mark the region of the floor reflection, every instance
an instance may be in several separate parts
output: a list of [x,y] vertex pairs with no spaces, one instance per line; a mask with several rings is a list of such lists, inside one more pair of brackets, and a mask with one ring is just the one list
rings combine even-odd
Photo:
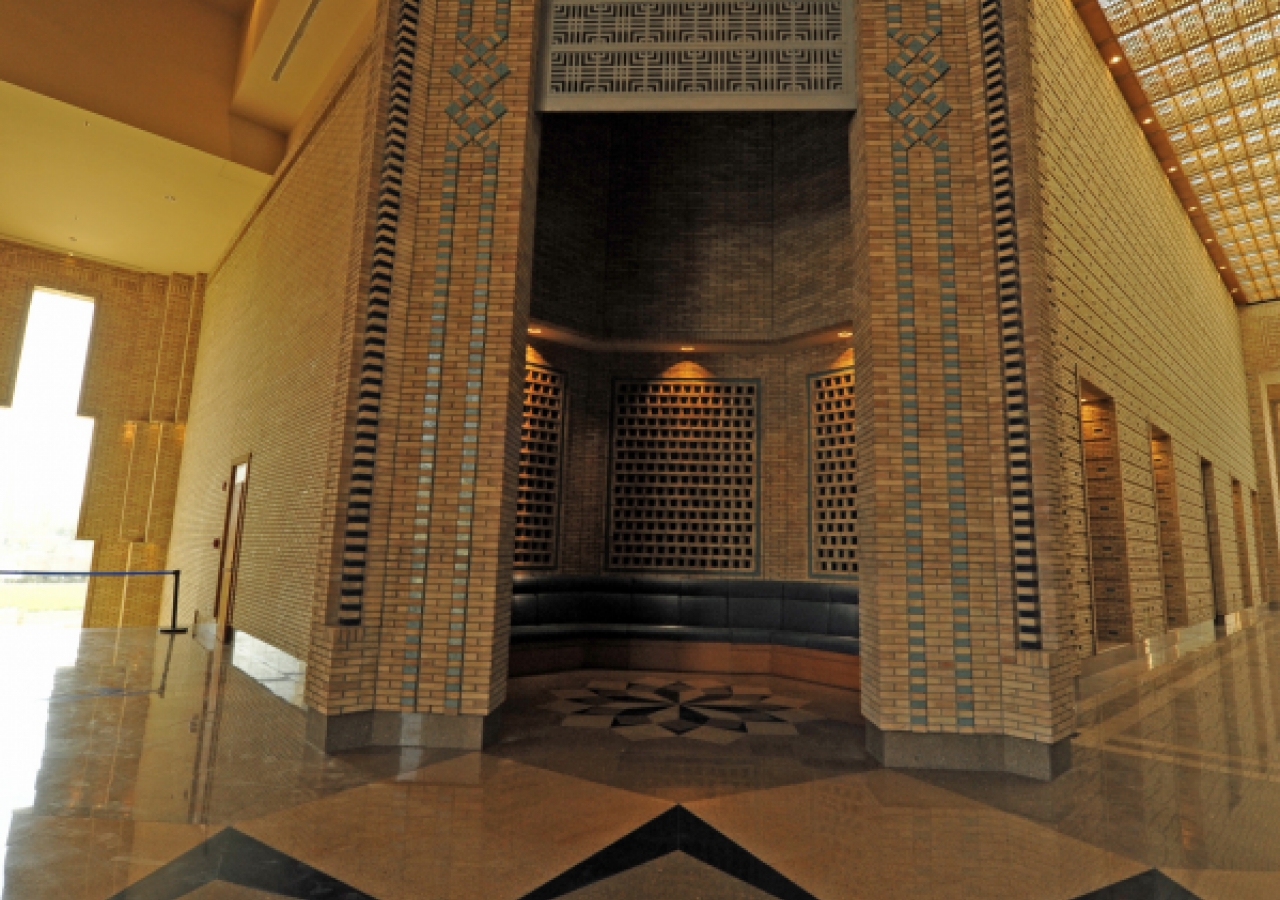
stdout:
[[[1191,896],[1207,900],[1280,897],[1280,714],[1280,616],[1233,634],[1196,634],[1171,651],[1148,652],[1083,680],[1074,769],[1049,785],[1008,776],[884,771],[865,756],[857,694],[775,678],[728,679],[667,673],[573,672],[513,680],[499,742],[483,753],[384,749],[328,757],[306,744],[302,663],[242,634],[231,647],[139,629],[109,631],[0,627],[5,740],[0,742],[0,801],[7,822],[2,895],[9,900],[206,897],[510,898],[571,897],[778,896],[779,884],[816,898],[1074,900],[1123,882],[1126,897]],[[691,841],[670,822],[690,822],[701,838]]]
[[[13,833],[12,822],[16,812],[30,808],[35,800],[37,779],[46,749],[46,731],[56,676],[59,670],[74,665],[80,637],[78,631],[62,628],[0,626],[0,681],[5,687],[0,693],[0,722],[4,723],[5,738],[0,743],[0,825],[8,835]],[[9,841],[0,850],[0,856],[7,856]]]

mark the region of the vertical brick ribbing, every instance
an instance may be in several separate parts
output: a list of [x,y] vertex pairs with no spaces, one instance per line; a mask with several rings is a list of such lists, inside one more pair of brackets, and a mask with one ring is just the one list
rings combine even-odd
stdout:
[[369,529],[387,342],[387,326],[396,253],[414,63],[417,49],[418,0],[401,0],[395,45],[379,196],[377,205],[372,266],[365,317],[356,422],[351,457],[351,471],[345,516],[338,624],[361,625],[369,540]]
[[1023,329],[1022,294],[1005,54],[1004,16],[1001,0],[983,0],[981,13],[990,160],[1004,384],[1005,428],[1009,468],[1011,529],[1017,612],[1018,646],[1023,649],[1038,649],[1042,646],[1039,577],[1036,542],[1026,352]]

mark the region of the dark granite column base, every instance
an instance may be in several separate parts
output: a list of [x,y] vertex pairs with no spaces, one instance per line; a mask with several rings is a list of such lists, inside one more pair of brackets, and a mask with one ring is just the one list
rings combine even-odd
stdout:
[[498,732],[500,711],[496,710],[487,716],[422,713],[399,713],[392,711],[370,711],[328,716],[309,709],[307,724],[307,741],[331,754],[363,747],[418,747],[478,750],[492,743]]
[[867,751],[887,768],[953,770],[987,772],[1007,772],[1042,781],[1050,781],[1071,767],[1071,750],[1069,739],[1050,744],[1002,735],[980,734],[955,734],[884,731],[868,722],[866,736]]

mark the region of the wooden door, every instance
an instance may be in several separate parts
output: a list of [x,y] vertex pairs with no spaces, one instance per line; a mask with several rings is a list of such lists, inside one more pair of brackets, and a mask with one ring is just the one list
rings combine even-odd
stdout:
[[215,612],[218,639],[226,643],[231,637],[243,521],[244,516],[248,469],[248,462],[235,465],[229,483],[226,519],[221,549],[218,589]]

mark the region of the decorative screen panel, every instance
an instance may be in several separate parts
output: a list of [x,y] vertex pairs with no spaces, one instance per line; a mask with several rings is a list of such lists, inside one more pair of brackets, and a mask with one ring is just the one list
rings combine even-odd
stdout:
[[752,380],[670,380],[618,382],[615,389],[608,567],[615,570],[712,571],[751,573],[757,568],[757,505],[758,383]]
[[545,111],[649,111],[783,109],[854,109],[850,3],[843,0],[744,0],[717,2],[607,0],[599,3],[559,2],[551,3],[539,106]]
[[856,576],[858,571],[857,556],[856,463],[854,386],[854,369],[846,368],[810,377],[810,455],[811,574],[828,576]]
[[526,371],[513,564],[515,569],[554,568],[557,560],[557,530],[564,413],[563,376],[554,370],[530,364]]

